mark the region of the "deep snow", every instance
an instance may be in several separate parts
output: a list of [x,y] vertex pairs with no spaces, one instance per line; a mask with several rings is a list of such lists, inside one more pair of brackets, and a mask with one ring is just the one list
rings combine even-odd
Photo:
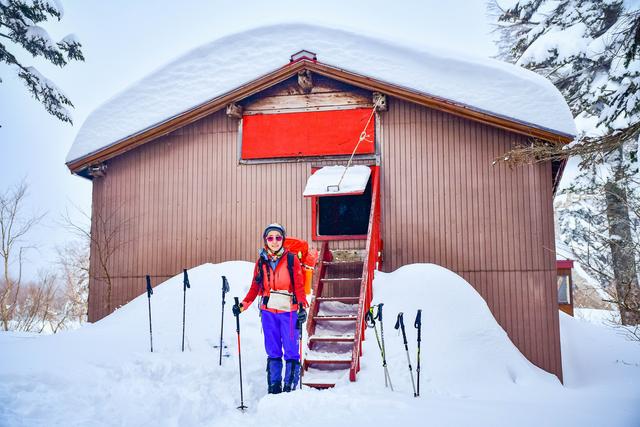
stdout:
[[[239,394],[235,322],[230,309],[233,296],[243,297],[250,282],[252,263],[230,262],[215,265],[207,264],[190,270],[191,289],[187,290],[187,351],[180,353],[182,314],[182,278],[181,274],[156,287],[152,299],[154,353],[150,353],[146,293],[97,323],[51,336],[0,333],[0,426],[137,425],[170,426],[274,425],[302,424],[306,426],[347,425],[374,423],[378,425],[495,426],[629,426],[640,425],[640,344],[624,340],[609,329],[560,315],[565,385],[527,361],[505,335],[476,291],[458,275],[435,265],[413,264],[391,273],[376,272],[374,302],[384,302],[385,336],[390,373],[396,392],[385,389],[379,351],[371,329],[363,346],[362,369],[355,384],[345,379],[333,389],[325,391],[310,389],[274,396],[266,395],[265,362],[259,320],[255,306],[241,316],[245,403],[250,407],[247,413],[238,412]],[[422,377],[420,398],[413,398],[403,344],[393,327],[397,312],[404,311],[412,361],[415,369],[415,330],[412,326],[416,309],[423,309]],[[225,313],[225,338],[230,356],[218,367],[218,350],[211,347],[219,340],[221,274],[227,275],[231,288]]]
[[542,76],[517,66],[496,60],[473,57],[422,46],[409,47],[340,30],[303,24],[282,24],[259,28],[225,37],[199,47],[181,56],[108,100],[89,115],[80,129],[66,158],[67,163],[79,159],[130,136],[155,126],[173,117],[234,90],[251,81],[279,69],[287,64],[291,55],[303,49],[316,52],[319,62],[428,95],[445,99],[474,110],[484,112],[568,135],[576,135],[576,130],[572,115],[565,100],[551,82]]

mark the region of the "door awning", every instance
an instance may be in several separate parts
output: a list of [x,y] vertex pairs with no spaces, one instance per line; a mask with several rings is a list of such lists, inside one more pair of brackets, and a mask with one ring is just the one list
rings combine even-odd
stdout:
[[309,177],[303,195],[304,197],[321,196],[332,196],[359,195],[363,194],[367,185],[372,170],[368,166],[360,165],[355,165],[348,168],[345,174],[345,166],[327,166],[319,169]]

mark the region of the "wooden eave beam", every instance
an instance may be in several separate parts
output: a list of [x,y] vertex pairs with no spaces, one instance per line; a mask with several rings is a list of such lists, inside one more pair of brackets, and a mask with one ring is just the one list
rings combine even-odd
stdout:
[[476,121],[528,136],[554,142],[568,143],[572,141],[571,137],[492,115],[448,100],[412,91],[406,88],[378,81],[374,79],[338,68],[304,59],[285,66],[227,93],[129,137],[119,141],[97,152],[66,164],[72,173],[76,173],[95,163],[107,160],[196,121],[225,107],[230,103],[239,101],[283,81],[302,70],[310,70],[327,77],[369,90],[381,92],[394,97]]
[[71,172],[76,173],[92,164],[112,158],[152,140],[172,132],[209,115],[225,107],[230,103],[236,102],[281,82],[305,67],[310,62],[303,60],[281,68],[276,71],[244,85],[217,98],[211,100],[181,114],[115,143],[99,151],[69,163],[67,165]]

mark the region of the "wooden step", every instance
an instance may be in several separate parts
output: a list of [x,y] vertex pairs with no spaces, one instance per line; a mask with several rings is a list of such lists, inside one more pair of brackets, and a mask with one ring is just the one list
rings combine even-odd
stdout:
[[365,261],[361,260],[351,260],[349,261],[323,261],[323,264],[328,266],[332,266],[337,265],[337,266],[348,265],[363,265]]
[[324,278],[320,279],[322,282],[327,283],[341,283],[356,282],[360,282],[362,281],[362,277],[358,277],[354,278]]
[[350,365],[352,360],[342,359],[309,359],[305,358],[303,363],[306,369],[310,365]]
[[331,254],[334,262],[341,261],[360,261],[364,260],[367,256],[366,249],[332,249]]
[[347,304],[358,304],[359,302],[359,297],[317,297],[315,300],[320,303],[323,302],[341,302]]
[[353,342],[355,338],[353,335],[341,336],[336,335],[334,336],[328,335],[324,336],[320,335],[313,335],[308,338],[309,343],[321,343],[344,342]]
[[327,389],[335,387],[335,383],[331,383],[320,380],[314,380],[316,381],[310,380],[306,382],[303,378],[302,382],[303,386],[304,386],[317,389]]
[[357,320],[357,316],[315,316],[314,318],[316,322],[319,321],[355,321]]
[[337,382],[349,375],[349,369],[324,370],[317,368],[310,368],[303,372],[302,379],[302,383],[304,386],[322,389],[334,387]]

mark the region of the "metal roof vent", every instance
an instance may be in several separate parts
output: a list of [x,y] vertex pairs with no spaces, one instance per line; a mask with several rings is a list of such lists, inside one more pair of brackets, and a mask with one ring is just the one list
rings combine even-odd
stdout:
[[307,50],[301,50],[291,55],[290,59],[290,63],[296,62],[305,59],[313,61],[317,61],[317,57],[316,53],[311,52]]

